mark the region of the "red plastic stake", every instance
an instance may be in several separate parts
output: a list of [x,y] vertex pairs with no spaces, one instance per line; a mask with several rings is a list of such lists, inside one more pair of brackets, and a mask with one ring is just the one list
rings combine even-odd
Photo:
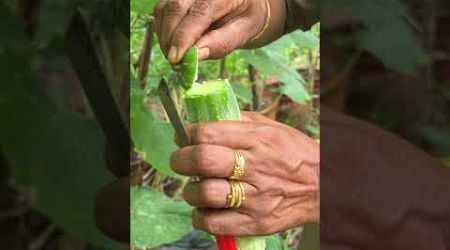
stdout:
[[215,236],[218,248],[218,250],[238,250],[236,242],[235,237],[231,236]]

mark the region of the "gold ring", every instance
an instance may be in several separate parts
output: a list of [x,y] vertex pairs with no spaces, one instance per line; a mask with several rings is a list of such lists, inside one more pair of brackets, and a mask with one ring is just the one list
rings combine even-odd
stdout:
[[245,165],[246,163],[245,158],[242,152],[242,151],[237,150],[234,152],[235,156],[235,162],[234,167],[232,173],[229,178],[231,180],[238,180],[243,176],[245,169]]
[[236,181],[229,181],[230,185],[230,193],[227,195],[226,208],[239,208],[245,200],[245,192],[244,187],[242,182]]

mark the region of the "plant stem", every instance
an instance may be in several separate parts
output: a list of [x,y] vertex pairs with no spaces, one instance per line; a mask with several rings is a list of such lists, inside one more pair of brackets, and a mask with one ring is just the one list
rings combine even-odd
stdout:
[[256,81],[256,70],[254,66],[250,64],[248,66],[248,71],[249,79],[252,85],[252,103],[251,110],[256,111],[260,109],[261,105],[261,94],[262,94],[258,85]]
[[219,78],[221,79],[225,79],[226,77],[226,56],[222,58],[220,62],[220,67]]
[[150,60],[152,51],[153,35],[153,18],[151,17],[147,20],[146,26],[145,39],[139,56],[138,67],[138,79],[140,83],[142,89],[144,89],[145,88],[146,80],[150,64]]

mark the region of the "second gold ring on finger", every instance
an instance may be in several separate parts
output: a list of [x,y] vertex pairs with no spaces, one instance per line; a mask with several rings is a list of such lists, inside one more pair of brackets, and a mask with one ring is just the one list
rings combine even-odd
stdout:
[[227,197],[226,206],[228,208],[239,208],[245,200],[245,192],[244,187],[242,182],[236,181],[231,180],[229,183],[230,183],[230,192]]

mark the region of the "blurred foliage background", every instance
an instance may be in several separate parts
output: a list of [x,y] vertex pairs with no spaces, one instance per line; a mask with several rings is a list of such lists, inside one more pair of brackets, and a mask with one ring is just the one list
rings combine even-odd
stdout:
[[[212,238],[204,233],[192,232],[189,206],[181,201],[181,190],[187,179],[176,174],[170,169],[169,156],[176,148],[173,139],[174,133],[156,93],[160,77],[170,77],[172,69],[162,53],[156,35],[153,31],[152,7],[158,1],[150,0],[132,0],[130,22],[130,46],[131,100],[130,129],[135,148],[135,163],[132,167],[132,184],[137,186],[132,193],[131,238],[134,248],[151,248],[164,244],[165,249],[185,249],[204,244],[203,249],[212,249],[214,244]],[[218,78],[229,79],[236,93],[242,110],[252,110],[297,128],[318,140],[320,131],[319,126],[319,101],[318,97],[320,69],[320,24],[318,23],[309,30],[299,30],[284,36],[275,42],[262,48],[251,50],[238,50],[221,59],[201,62],[199,66],[199,81]],[[266,242],[270,249],[286,249],[297,248],[303,228],[297,228],[267,238]],[[145,220],[141,218],[155,214],[159,215],[157,220]],[[133,202],[140,205],[147,200],[147,206],[133,206]],[[182,206],[175,212],[171,206]]]
[[[124,247],[102,235],[94,225],[93,200],[100,187],[113,179],[104,162],[104,136],[93,114],[67,56],[64,39],[71,17],[77,7],[89,13],[91,30],[101,51],[100,56],[111,81],[109,85],[125,119],[131,109],[131,132],[136,148],[140,153],[132,156],[132,182],[155,190],[130,198],[143,201],[157,199],[168,206],[147,205],[144,214],[159,214],[167,226],[179,225],[155,237],[147,237],[154,246],[176,240],[191,230],[185,204],[177,201],[183,180],[169,171],[166,153],[174,149],[172,131],[154,94],[157,77],[169,73],[170,69],[161,54],[155,37],[151,36],[151,58],[144,79],[139,74],[146,64],[139,60],[154,1],[148,0],[65,0],[5,0],[0,3],[0,31],[4,35],[0,36],[0,152],[0,216],[1,230],[0,245],[18,249],[115,249]],[[254,110],[295,127],[315,138],[320,136],[318,103],[319,86],[321,103],[377,124],[411,141],[443,162],[450,164],[450,76],[449,3],[445,1],[405,0],[323,0],[321,4],[321,24],[308,31],[298,31],[265,48],[249,51],[238,51],[221,60],[201,63],[200,74],[201,79],[222,77],[231,79],[243,109]],[[267,239],[269,249],[281,249],[298,245],[301,228]],[[176,217],[164,217],[169,211],[164,208],[177,208]],[[193,234],[192,238],[210,240],[203,234]],[[303,242],[316,239],[304,234]],[[127,102],[131,93],[130,108]]]

